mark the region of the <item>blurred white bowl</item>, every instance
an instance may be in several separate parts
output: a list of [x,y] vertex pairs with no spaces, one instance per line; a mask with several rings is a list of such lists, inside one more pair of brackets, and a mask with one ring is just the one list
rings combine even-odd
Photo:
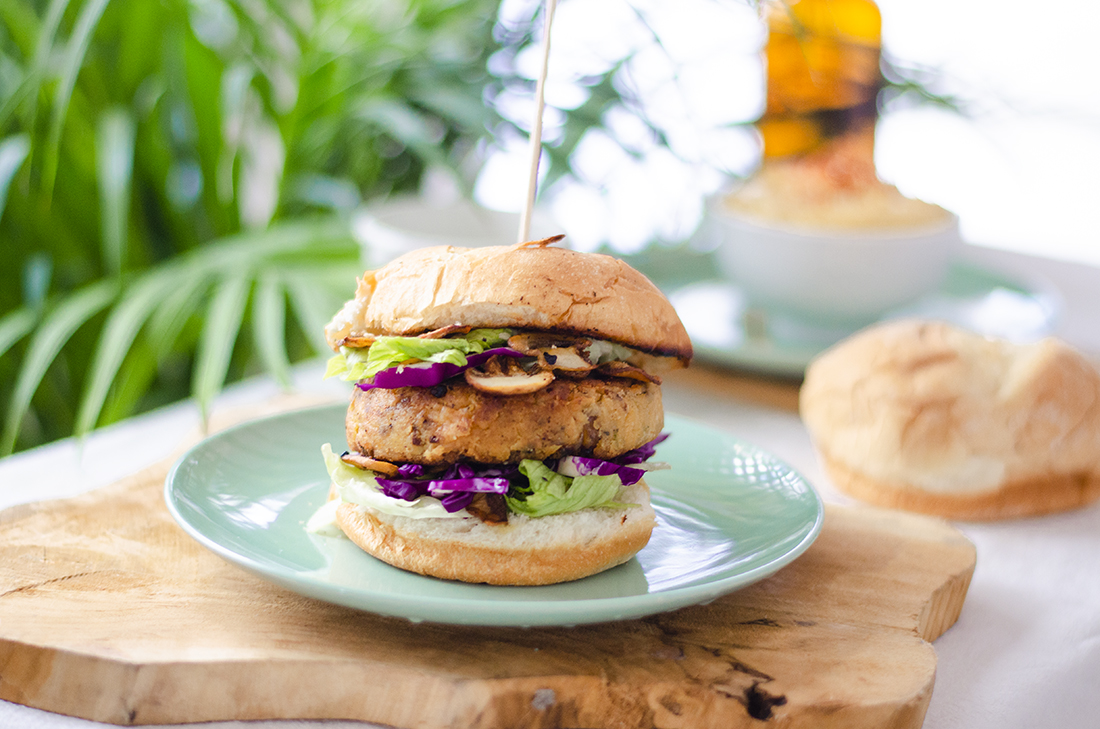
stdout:
[[713,233],[718,236],[717,259],[722,272],[739,286],[751,306],[828,326],[856,326],[874,321],[888,311],[915,300],[941,285],[950,263],[962,246],[956,215],[937,226],[907,229],[842,231],[771,227],[744,218],[716,203],[708,212]]
[[[465,199],[440,204],[415,196],[403,196],[389,199],[366,207],[355,221],[354,231],[361,247],[363,264],[369,268],[377,268],[399,256],[419,248],[444,245],[467,247],[478,247],[494,245],[511,245],[517,242],[520,220],[520,214],[485,209]],[[544,213],[536,210],[531,223],[531,239],[540,239],[559,232]]]

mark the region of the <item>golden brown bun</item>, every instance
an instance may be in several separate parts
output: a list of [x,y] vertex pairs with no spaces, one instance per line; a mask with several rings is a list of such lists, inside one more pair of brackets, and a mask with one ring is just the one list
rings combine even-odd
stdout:
[[1100,499],[1100,474],[1084,472],[1069,474],[1051,473],[1025,481],[1005,484],[996,490],[972,494],[944,494],[925,491],[907,484],[876,481],[825,455],[826,469],[833,483],[843,492],[857,499],[880,506],[968,521],[987,521],[1052,513],[1079,508]]
[[460,248],[447,246],[421,249],[400,257],[379,270],[365,273],[355,296],[326,328],[327,341],[335,349],[345,336],[381,335],[414,335],[452,325],[494,328],[510,327],[569,332],[620,343],[651,354],[674,357],[684,364],[692,357],[692,344],[672,305],[653,283],[621,260],[608,256],[552,247],[506,247]]
[[589,576],[626,562],[647,544],[656,520],[649,502],[648,486],[641,482],[620,492],[618,501],[639,505],[623,509],[588,509],[566,514],[534,518],[510,513],[508,525],[488,525],[476,519],[417,519],[391,516],[343,502],[337,509],[337,523],[353,542],[370,554],[398,568],[438,578],[501,585],[544,585],[574,580]]
[[1100,498],[1100,374],[1084,357],[1057,339],[1047,339],[1027,346],[981,337],[939,322],[901,321],[871,327],[828,350],[809,365],[800,395],[800,413],[837,488],[867,502],[966,520],[990,520],[1047,513],[1079,507]]
[[586,455],[608,460],[643,445],[659,436],[664,420],[660,385],[621,378],[605,379],[590,377],[578,380],[561,378],[535,393],[507,396],[482,393],[460,380],[446,385],[446,391],[438,395],[425,388],[372,389],[365,391],[356,388],[345,420],[348,447],[368,457],[390,462],[451,463],[464,460],[485,463],[516,463],[524,459],[542,460],[569,455]]

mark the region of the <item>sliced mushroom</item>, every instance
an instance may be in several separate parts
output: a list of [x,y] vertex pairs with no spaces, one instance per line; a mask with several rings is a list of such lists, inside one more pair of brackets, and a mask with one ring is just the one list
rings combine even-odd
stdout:
[[537,332],[516,334],[508,339],[508,347],[537,358],[548,367],[565,372],[580,373],[591,371],[594,367],[587,357],[587,348],[591,345],[591,341],[587,339]]
[[472,387],[482,392],[500,395],[517,395],[535,392],[548,386],[554,379],[553,371],[538,368],[528,371],[523,368],[512,357],[494,356],[480,366],[467,369],[464,374],[467,383]]
[[596,371],[604,375],[638,380],[657,384],[661,384],[661,379],[654,375],[648,373],[642,369],[621,361],[614,361],[601,364]]
[[467,333],[472,330],[471,326],[452,324],[418,335],[419,338],[430,339],[434,339],[443,338],[456,333]]
[[339,341],[337,345],[353,349],[370,347],[374,342],[376,338],[371,335],[362,335],[358,336],[348,336]]
[[503,495],[494,493],[476,493],[466,510],[486,524],[493,525],[508,524],[508,509]]
[[380,461],[367,457],[357,453],[346,453],[341,456],[342,461],[358,468],[379,473],[391,478],[399,475],[399,467],[389,462]]

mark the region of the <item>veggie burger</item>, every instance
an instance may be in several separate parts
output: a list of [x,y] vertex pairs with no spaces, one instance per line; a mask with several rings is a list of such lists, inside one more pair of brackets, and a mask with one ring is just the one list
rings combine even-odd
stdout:
[[368,553],[399,568],[446,579],[505,585],[539,585],[578,579],[626,562],[648,543],[655,521],[643,473],[664,465],[650,461],[664,426],[659,374],[688,364],[693,354],[689,337],[669,301],[646,277],[616,258],[553,247],[560,237],[509,247],[419,249],[363,276],[353,297],[324,330],[335,353],[326,373],[356,383],[346,418],[348,451],[339,456],[328,443],[321,448],[333,484],[330,500],[309,523],[314,532],[343,533]]

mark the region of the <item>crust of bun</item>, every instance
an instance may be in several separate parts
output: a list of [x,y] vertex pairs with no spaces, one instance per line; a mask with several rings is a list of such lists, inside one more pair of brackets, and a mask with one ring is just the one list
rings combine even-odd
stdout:
[[337,508],[337,522],[346,535],[364,551],[400,569],[443,579],[499,585],[548,585],[587,577],[628,561],[648,543],[655,521],[647,487],[642,482],[621,492],[619,501],[640,504],[626,509],[592,509],[534,519],[512,513],[507,525],[490,526],[475,519],[415,519],[391,516],[346,503]]
[[1076,509],[1100,500],[1100,474],[1085,472],[1070,474],[1054,473],[1005,484],[992,491],[975,494],[949,494],[929,492],[911,485],[876,481],[825,455],[823,462],[832,481],[840,491],[859,500],[878,506],[934,515],[962,521],[990,521],[1039,515]]
[[355,296],[326,328],[327,341],[335,348],[346,336],[385,335],[414,335],[452,325],[495,328],[512,327],[573,333],[620,343],[650,354],[673,357],[685,365],[693,355],[691,341],[679,318],[664,294],[643,275],[616,257],[552,247],[501,247],[463,248],[444,246],[416,250],[395,260],[378,270],[364,274]]
[[979,336],[940,322],[899,321],[868,328],[824,353],[809,366],[800,395],[800,413],[833,481],[842,492],[873,503],[964,520],[988,520],[1042,514],[1080,507],[1100,497],[1100,372],[1080,354],[1055,338],[1025,345]]

